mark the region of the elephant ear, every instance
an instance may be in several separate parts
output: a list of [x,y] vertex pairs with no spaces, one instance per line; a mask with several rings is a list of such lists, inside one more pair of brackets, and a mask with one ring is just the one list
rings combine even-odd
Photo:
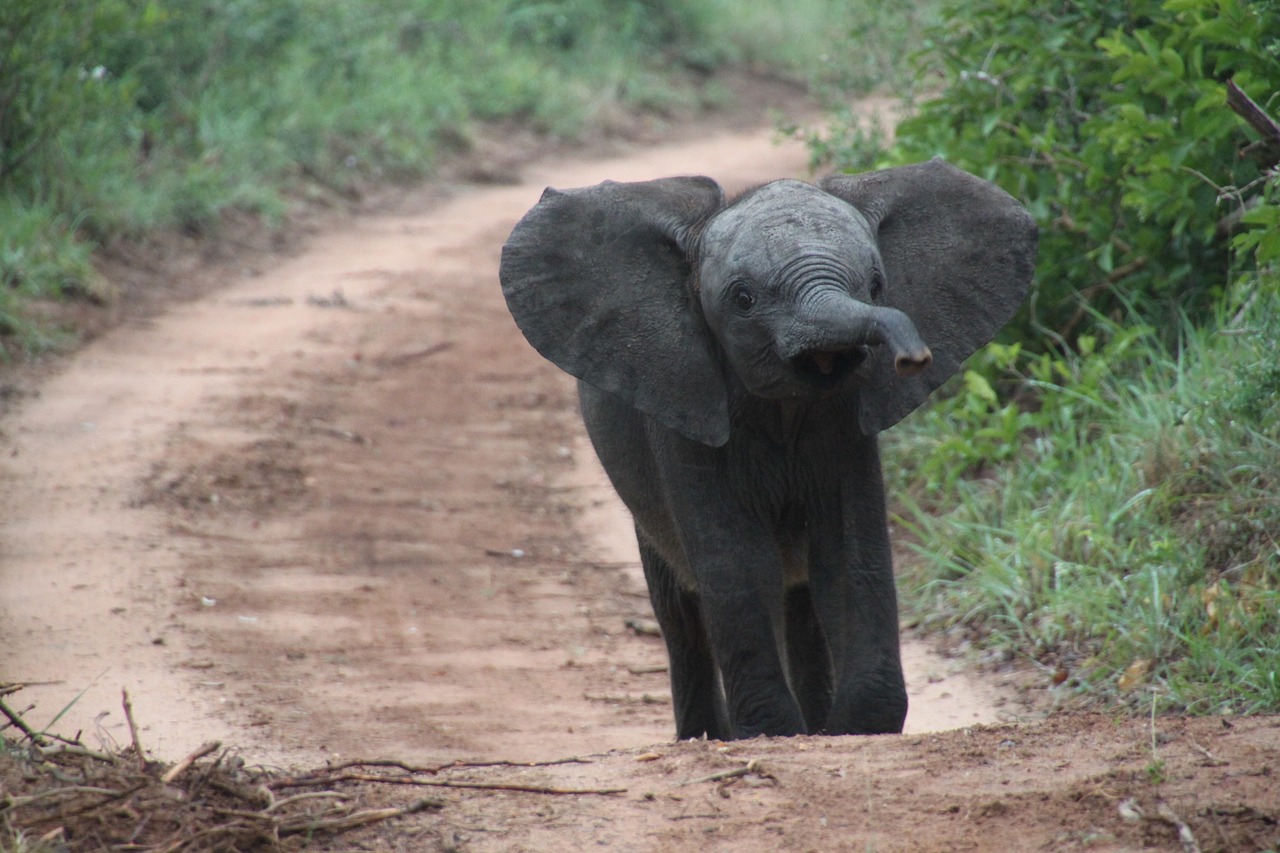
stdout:
[[857,175],[832,175],[819,184],[826,191],[850,203],[867,217],[875,231],[886,280],[883,301],[908,315],[934,356],[930,368],[913,377],[900,377],[886,358],[875,366],[874,375],[861,394],[859,417],[863,432],[870,434],[889,428],[919,406],[931,392],[955,373],[966,358],[989,341],[1010,320],[1024,300],[1033,274],[1038,240],[1038,227],[1024,207],[999,187],[935,158],[925,163]]
[[691,247],[702,225],[724,205],[723,191],[710,177],[681,177],[634,183],[609,182],[569,191],[546,190],[538,204],[519,222],[503,248],[500,277],[508,307],[526,338],[541,354],[573,376],[622,399],[664,425],[707,445],[721,446],[729,439],[727,392],[713,338],[702,317],[692,282]]

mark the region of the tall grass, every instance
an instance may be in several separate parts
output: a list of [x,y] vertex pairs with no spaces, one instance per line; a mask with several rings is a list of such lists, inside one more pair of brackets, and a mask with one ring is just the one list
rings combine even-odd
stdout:
[[[1149,708],[1153,697],[1161,707],[1205,713],[1242,713],[1280,709],[1280,372],[1273,346],[1280,332],[1280,281],[1263,278],[1245,309],[1199,325],[1184,324],[1176,352],[1154,328],[1098,320],[1106,339],[1083,338],[1083,351],[1066,356],[1029,356],[1018,347],[991,346],[957,383],[956,393],[909,419],[886,440],[888,478],[900,487],[899,522],[908,529],[920,557],[903,577],[904,598],[915,619],[934,628],[962,627],[981,643],[1040,662],[1067,677],[1067,688],[1093,701]],[[1023,396],[1003,403],[983,376],[1000,375]]]

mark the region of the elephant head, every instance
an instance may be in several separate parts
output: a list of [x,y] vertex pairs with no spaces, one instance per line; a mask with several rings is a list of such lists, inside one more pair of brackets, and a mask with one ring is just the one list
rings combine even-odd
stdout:
[[535,348],[565,371],[624,400],[659,422],[707,445],[720,446],[729,439],[729,393],[734,381],[762,399],[808,399],[849,393],[864,434],[887,429],[915,408],[1013,315],[1025,296],[1034,266],[1037,230],[1027,211],[998,187],[938,160],[854,176],[836,175],[815,185],[793,180],[774,181],[727,204],[719,185],[707,177],[682,177],[627,184],[611,182],[564,192],[549,189],[515,229],[503,250],[500,279],[513,317]]

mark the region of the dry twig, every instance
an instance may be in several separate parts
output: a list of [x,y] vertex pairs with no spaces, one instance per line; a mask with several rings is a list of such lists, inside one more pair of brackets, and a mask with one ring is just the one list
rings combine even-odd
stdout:
[[695,784],[710,782],[717,782],[752,775],[757,775],[765,779],[775,779],[772,775],[765,771],[758,759],[752,759],[742,766],[683,781],[672,785],[672,787],[682,787]]
[[342,782],[361,782],[382,784],[481,790],[510,791],[554,795],[601,795],[625,793],[627,788],[568,789],[546,786],[527,785],[516,783],[496,783],[433,779],[423,779],[412,776],[390,776],[342,771],[337,773],[294,779],[281,780],[270,784],[273,790],[284,787],[305,786],[329,786]]
[[40,733],[34,732],[25,722],[18,713],[14,712],[6,703],[0,700],[0,714],[3,714],[10,722],[10,723],[25,735],[30,741],[38,746],[42,746],[48,743]]
[[656,665],[629,666],[628,671],[633,675],[638,675],[664,673],[668,671],[668,666],[665,664],[654,664]]
[[47,760],[63,756],[83,756],[103,763],[112,764],[117,763],[117,758],[112,754],[90,749],[77,743],[64,743],[64,745],[45,748],[41,749],[39,753],[40,757]]
[[[91,796],[101,796],[99,800],[82,804],[74,808],[64,809],[53,815],[47,815],[34,818],[31,823],[46,822],[53,819],[64,820],[70,817],[91,812],[105,805],[125,800],[148,786],[150,779],[144,779],[122,790],[95,788],[91,786],[69,786],[31,795],[28,799],[33,800],[64,791],[73,790],[80,794],[87,794]],[[19,805],[30,805],[29,801]]]
[[[526,762],[506,760],[468,761],[459,760],[437,765],[412,765],[396,759],[358,759],[340,763],[312,771],[310,775],[314,777],[360,767],[383,767],[399,769],[411,774],[425,774],[434,775],[448,770],[474,768],[508,767],[525,768],[547,767],[569,764],[585,764],[592,763],[592,759],[582,756],[576,756],[551,760]],[[272,784],[273,788],[287,787],[298,784],[306,784],[296,780],[309,777],[296,777],[288,779],[278,780]]]
[[139,769],[146,770],[146,758],[140,740],[136,723],[133,714],[132,704],[127,689],[122,689],[122,703],[132,742]]
[[119,792],[115,790],[91,786],[66,786],[17,797],[8,797],[0,801],[0,812],[22,808],[42,800],[60,796],[88,794],[115,797]]
[[389,367],[398,367],[406,365],[414,361],[432,356],[452,349],[455,345],[453,341],[443,341],[423,349],[391,356],[386,356],[379,360],[382,366]]
[[213,741],[204,744],[195,751],[181,760],[162,775],[160,780],[165,784],[170,784],[192,766],[199,759],[206,756],[220,748],[221,742]]
[[382,821],[431,809],[438,809],[444,807],[444,802],[437,799],[424,798],[405,807],[374,809],[319,820],[299,819],[280,823],[281,834],[287,835],[320,831],[334,832],[343,831],[376,822]]

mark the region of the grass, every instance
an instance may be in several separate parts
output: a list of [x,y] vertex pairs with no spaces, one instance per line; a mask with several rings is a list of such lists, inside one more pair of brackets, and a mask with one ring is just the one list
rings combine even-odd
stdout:
[[104,245],[168,230],[197,234],[213,232],[228,207],[253,212],[269,224],[283,221],[298,199],[339,198],[364,185],[419,181],[452,152],[465,148],[481,123],[512,120],[552,136],[570,138],[636,111],[664,114],[727,100],[711,72],[729,66],[749,66],[846,92],[892,84],[904,43],[916,31],[914,11],[878,12],[823,0],[690,0],[483,0],[377,0],[356,4],[324,0],[257,0],[212,4],[202,0],[66,0],[13,0],[0,6],[0,104],[11,104],[0,129],[0,353],[39,350],[53,339],[22,307],[32,298],[76,296],[92,289],[91,254]]
[[853,96],[875,92],[904,95],[914,90],[918,79],[906,60],[921,48],[924,29],[937,19],[939,0],[917,0],[913,3],[892,5],[839,3],[832,0],[795,0],[786,4],[744,3],[739,0],[706,0],[726,40],[730,58],[738,62],[755,63],[788,72],[808,81],[833,104],[847,101]]
[[[1068,674],[1067,686],[1089,702],[1138,709],[1153,701],[1162,709],[1203,713],[1248,713],[1280,710],[1280,407],[1280,375],[1271,344],[1280,332],[1280,280],[1264,279],[1244,312],[1196,327],[1186,323],[1177,352],[1168,351],[1154,328],[1110,325],[1107,340],[1085,339],[1081,354],[1029,356],[1018,347],[989,347],[951,395],[909,419],[886,440],[888,480],[899,487],[898,521],[909,530],[920,558],[903,579],[904,600],[916,621],[938,628],[963,627],[982,644],[1031,658]],[[1021,398],[1003,402],[982,374],[1001,376]]]

